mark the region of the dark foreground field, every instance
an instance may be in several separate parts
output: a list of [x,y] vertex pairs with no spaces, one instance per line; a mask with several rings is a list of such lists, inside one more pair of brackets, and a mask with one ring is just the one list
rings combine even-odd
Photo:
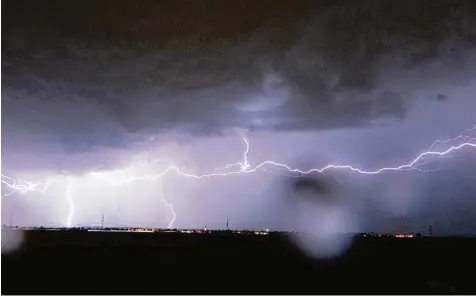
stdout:
[[305,258],[283,238],[277,235],[249,236],[226,234],[212,235],[184,234],[60,232],[31,231],[26,233],[27,245],[20,251],[12,255],[2,255],[2,294],[56,294],[117,293],[121,294],[174,293],[274,293],[281,294],[330,293],[465,293],[476,292],[476,240],[459,238],[423,238],[405,239],[383,238],[357,238],[353,247],[347,254],[333,261],[312,261]]

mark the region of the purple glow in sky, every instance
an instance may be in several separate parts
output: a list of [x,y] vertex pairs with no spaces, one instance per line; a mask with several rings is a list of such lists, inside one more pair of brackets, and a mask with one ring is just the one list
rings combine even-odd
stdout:
[[[139,7],[121,2],[117,11],[109,11],[106,4],[83,3],[38,5],[26,0],[5,5],[6,15],[2,50],[2,197],[2,224],[9,224],[12,212],[15,225],[100,225],[104,213],[106,225],[134,225],[158,227],[224,227],[228,218],[232,228],[294,229],[301,227],[289,184],[290,171],[279,163],[304,171],[336,164],[372,171],[407,164],[429,149],[440,152],[468,143],[450,153],[425,156],[412,165],[416,170],[385,171],[379,174],[364,174],[344,168],[325,170],[325,175],[336,181],[336,206],[317,215],[323,217],[331,213],[353,217],[342,229],[353,231],[405,231],[424,232],[431,223],[444,234],[475,233],[476,185],[473,172],[476,167],[476,130],[470,130],[461,137],[455,138],[476,123],[476,54],[470,41],[474,34],[473,17],[465,15],[462,8],[447,16],[444,7],[429,7],[420,3],[411,8],[357,4],[348,10],[330,5],[320,9],[305,1],[287,9],[263,9],[259,3],[246,7],[236,4],[219,4],[220,8],[197,7],[191,18],[180,4],[145,3]],[[433,18],[419,19],[418,9],[435,10]],[[438,34],[425,31],[428,23],[439,29]],[[226,17],[232,12],[247,15],[245,19]],[[33,182],[44,182],[55,176],[50,183],[33,188]],[[250,144],[246,159],[242,158],[246,148],[244,136]],[[130,17],[120,19],[121,10],[130,11]],[[409,23],[398,23],[402,15],[408,15]],[[216,177],[194,178],[212,173],[222,174]],[[107,19],[90,11],[100,11],[109,15]],[[437,139],[453,141],[431,146]],[[362,25],[358,20],[365,16],[368,22]],[[206,17],[214,14],[215,21],[210,22]],[[175,17],[166,17],[174,10]]]

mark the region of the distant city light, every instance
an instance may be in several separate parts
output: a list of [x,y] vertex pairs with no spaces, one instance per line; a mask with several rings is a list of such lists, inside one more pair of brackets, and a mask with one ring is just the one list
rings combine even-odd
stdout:
[[[21,231],[24,230],[58,231],[76,231],[99,232],[123,232],[146,233],[171,233],[194,234],[203,234],[201,235],[212,234],[218,232],[227,232],[239,235],[267,235],[275,233],[270,231],[270,229],[261,230],[243,229],[228,230],[222,229],[171,229],[149,228],[112,228],[84,227],[74,227],[70,228],[66,227],[23,227],[2,225],[2,229],[9,229]],[[397,234],[373,233],[356,233],[353,235],[364,237],[374,237],[376,238],[380,237],[385,238],[411,238],[422,237],[422,234],[407,234],[403,233]],[[299,234],[299,232],[294,231],[290,232],[278,232],[292,236]]]
[[412,238],[415,236],[411,234],[396,234],[395,237],[398,238]]

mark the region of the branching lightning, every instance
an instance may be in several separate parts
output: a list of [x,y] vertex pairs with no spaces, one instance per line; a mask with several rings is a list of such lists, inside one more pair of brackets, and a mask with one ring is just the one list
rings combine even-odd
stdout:
[[437,140],[429,147],[428,151],[432,151],[435,146],[439,146],[438,147],[442,144],[446,144],[450,142],[455,141],[462,139],[464,139],[468,142],[470,143],[476,140],[476,138],[467,135],[467,134],[476,130],[476,125],[475,123],[472,127],[464,131],[456,137],[445,140]]
[[35,182],[27,181],[18,177],[16,181],[14,178],[1,174],[1,183],[7,185],[10,189],[14,189],[10,193],[3,195],[2,194],[2,198],[17,192],[25,194],[32,191],[36,191],[42,193],[46,192],[51,185],[58,180],[64,176],[58,175],[59,176],[48,177],[46,181]]
[[[250,148],[250,144],[248,139],[244,136],[245,150],[241,160],[235,163],[226,164],[224,167],[214,169],[211,173],[197,175],[185,172],[175,165],[169,165],[158,173],[150,175],[133,175],[128,173],[129,169],[118,170],[105,172],[90,172],[88,176],[103,180],[107,185],[116,186],[141,180],[155,180],[160,178],[169,173],[174,172],[179,176],[197,179],[204,179],[214,177],[227,177],[235,175],[249,174],[260,171],[270,172],[270,169],[277,168],[287,173],[299,175],[306,175],[314,172],[321,173],[333,170],[347,170],[356,173],[367,175],[374,175],[386,172],[413,170],[425,171],[420,169],[428,157],[435,157],[444,156],[465,148],[476,148],[476,138],[469,136],[468,133],[476,130],[476,124],[471,128],[466,130],[456,137],[452,139],[435,141],[428,150],[421,153],[407,163],[393,167],[385,167],[374,170],[366,170],[346,164],[329,164],[320,168],[313,168],[309,170],[302,170],[297,168],[293,168],[286,164],[271,160],[266,160],[252,167],[248,160],[248,156]],[[34,182],[28,181],[18,178],[16,179],[2,174],[2,183],[12,190],[1,198],[17,193],[25,194],[29,192],[35,191],[43,193],[48,189],[50,185],[59,180],[64,178],[68,178],[68,183],[65,196],[70,206],[66,225],[71,226],[74,212],[74,203],[71,198],[71,180],[68,176],[61,175],[47,178],[47,180],[42,182]],[[165,200],[162,188],[162,184],[160,184],[160,194],[161,202],[169,208],[174,216],[167,227],[171,228],[176,218],[176,214],[172,205]],[[170,163],[168,159],[161,159],[151,160],[147,158],[146,163],[141,165],[150,167],[160,162],[166,162]],[[438,148],[443,144],[457,141],[464,139],[465,142],[442,150]]]

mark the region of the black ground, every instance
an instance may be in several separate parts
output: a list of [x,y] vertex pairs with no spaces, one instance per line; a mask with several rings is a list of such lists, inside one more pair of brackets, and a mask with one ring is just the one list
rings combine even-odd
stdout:
[[282,237],[277,235],[258,236],[252,235],[247,236],[225,233],[210,235],[167,233],[111,233],[30,231],[26,234],[27,244],[22,250],[12,255],[2,255],[2,294],[90,294],[116,293],[120,294],[177,293],[266,293],[287,294],[330,293],[475,293],[476,287],[476,239],[452,238],[420,238],[406,239],[384,238],[357,238],[352,249],[345,256],[331,261],[313,261],[305,258]]

